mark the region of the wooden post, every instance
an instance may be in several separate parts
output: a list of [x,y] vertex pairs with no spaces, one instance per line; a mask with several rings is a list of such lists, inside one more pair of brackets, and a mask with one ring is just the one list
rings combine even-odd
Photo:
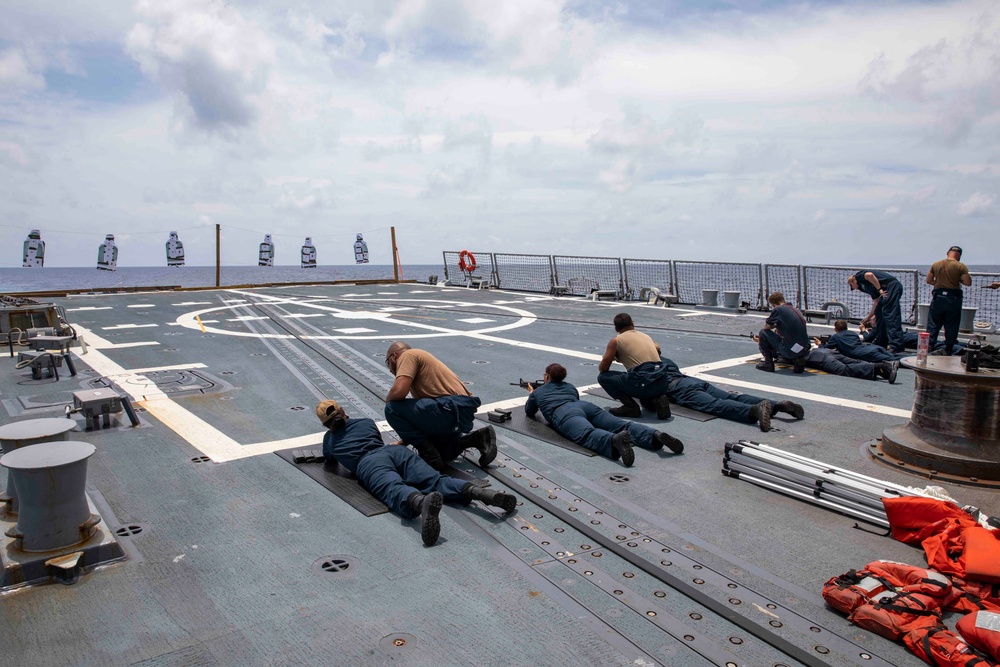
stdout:
[[398,283],[399,279],[398,250],[396,245],[395,228],[393,225],[391,228],[391,239],[392,251],[394,274],[394,281]]
[[217,223],[216,226],[216,287],[220,287],[220,281],[221,251],[221,235],[220,231],[221,225]]

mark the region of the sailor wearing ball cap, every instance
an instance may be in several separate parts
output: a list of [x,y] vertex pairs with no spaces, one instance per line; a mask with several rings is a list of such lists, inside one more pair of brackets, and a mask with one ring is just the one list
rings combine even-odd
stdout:
[[952,246],[947,251],[946,258],[936,261],[929,270],[926,276],[926,283],[934,287],[928,317],[926,329],[930,336],[930,348],[934,350],[941,327],[945,329],[945,343],[942,354],[952,355],[957,340],[962,312],[963,294],[961,286],[971,286],[971,278],[967,266],[961,262],[962,248],[958,246]]

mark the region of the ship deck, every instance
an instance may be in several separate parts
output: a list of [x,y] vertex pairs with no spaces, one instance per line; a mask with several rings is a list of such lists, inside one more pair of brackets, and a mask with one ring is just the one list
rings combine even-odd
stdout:
[[[819,592],[825,580],[881,557],[921,565],[923,554],[849,518],[720,474],[725,443],[752,439],[891,482],[922,487],[929,481],[871,459],[867,446],[884,428],[907,422],[913,399],[913,373],[901,369],[897,385],[785,370],[770,374],[754,370],[757,348],[748,335],[761,327],[763,315],[411,284],[204,290],[69,296],[55,299],[89,347],[76,358],[78,376],[37,381],[5,355],[0,361],[0,422],[59,415],[74,391],[99,386],[108,378],[132,396],[142,424],[70,434],[98,447],[89,464],[88,492],[112,529],[131,526],[140,532],[119,538],[130,558],[89,571],[76,585],[28,586],[5,593],[0,600],[0,652],[10,664],[81,665],[920,665],[921,661],[894,643],[855,627],[824,604]],[[642,420],[683,440],[683,455],[636,450],[635,467],[570,451],[508,430],[497,428],[500,456],[488,472],[460,459],[458,471],[514,490],[522,504],[507,518],[481,505],[443,509],[441,541],[429,549],[421,544],[418,522],[385,513],[367,517],[272,452],[320,445],[323,433],[313,408],[324,397],[339,400],[350,415],[382,420],[382,399],[393,381],[381,358],[395,339],[429,351],[450,366],[488,407],[522,405],[526,391],[509,383],[539,377],[548,363],[561,362],[578,388],[596,385],[597,366],[619,311],[626,311],[684,370],[727,389],[803,403],[805,420],[774,417],[772,431],[720,419]],[[1000,491],[943,483],[957,501],[1000,514]],[[811,323],[816,335],[832,329]]]

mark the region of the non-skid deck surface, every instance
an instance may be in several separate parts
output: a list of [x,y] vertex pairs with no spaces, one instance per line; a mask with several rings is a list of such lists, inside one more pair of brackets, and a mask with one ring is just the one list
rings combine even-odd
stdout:
[[494,426],[521,433],[563,448],[592,458],[596,453],[577,444],[563,437],[552,428],[541,418],[528,418],[522,409],[513,409],[511,419],[500,423],[490,422],[484,414],[479,414],[476,418]]
[[[715,416],[678,405],[672,403],[671,408],[671,416],[677,416],[701,422],[706,422],[717,418]],[[615,401],[606,392],[603,388],[597,388],[589,389],[582,392],[583,394]]]
[[338,463],[314,462],[296,463],[294,457],[296,451],[307,450],[316,451],[317,454],[323,454],[319,448],[297,448],[275,451],[276,455],[291,464],[366,516],[375,516],[389,511],[387,506],[368,492],[349,471]]

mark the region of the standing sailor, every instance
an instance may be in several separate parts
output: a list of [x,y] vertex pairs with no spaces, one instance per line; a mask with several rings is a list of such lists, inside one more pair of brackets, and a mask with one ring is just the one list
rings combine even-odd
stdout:
[[311,237],[306,237],[304,244],[301,248],[301,268],[316,268],[316,249],[312,242]]
[[901,353],[904,349],[900,301],[903,291],[901,283],[891,274],[876,270],[861,270],[847,278],[851,290],[861,290],[873,298],[873,308],[861,323],[866,326],[875,319],[875,331],[874,344],[886,346],[890,352]]
[[165,245],[166,249],[167,266],[183,266],[185,262],[184,250],[182,242],[179,239],[176,231],[170,232],[168,240]]
[[26,268],[31,267],[43,267],[44,263],[45,242],[41,239],[39,230],[33,229],[29,234],[23,245],[23,261],[22,266]]
[[115,243],[113,234],[107,234],[104,242],[99,246],[97,264],[98,270],[116,271],[117,267],[118,249]]
[[945,332],[944,354],[951,355],[958,337],[962,311],[963,295],[962,285],[970,287],[972,282],[967,266],[961,262],[962,248],[953,245],[947,252],[946,258],[935,262],[926,275],[926,283],[933,286],[932,296],[926,329],[930,336],[930,349],[935,350],[939,333],[943,325]]
[[259,266],[273,266],[274,256],[274,244],[272,243],[270,234],[266,234],[263,242],[259,246]]
[[358,233],[356,237],[356,242],[354,245],[355,259],[357,264],[365,263],[369,263],[369,256],[367,244],[363,239],[362,234]]

